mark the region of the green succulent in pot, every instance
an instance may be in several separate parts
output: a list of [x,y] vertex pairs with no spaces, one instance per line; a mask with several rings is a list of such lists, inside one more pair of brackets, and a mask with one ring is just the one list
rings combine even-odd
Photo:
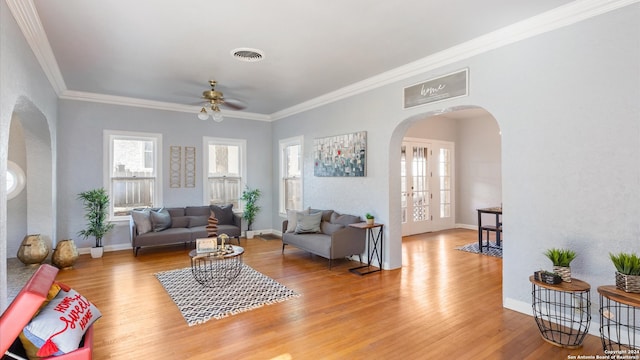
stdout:
[[553,272],[558,273],[562,278],[563,282],[571,282],[571,274],[570,263],[576,258],[577,254],[573,250],[567,249],[556,248],[552,248],[547,250],[544,254],[552,262],[553,266]]
[[640,293],[640,258],[634,253],[624,253],[622,252],[618,254],[609,254],[612,261],[617,271],[615,275],[616,281],[616,287],[626,292],[635,293]]

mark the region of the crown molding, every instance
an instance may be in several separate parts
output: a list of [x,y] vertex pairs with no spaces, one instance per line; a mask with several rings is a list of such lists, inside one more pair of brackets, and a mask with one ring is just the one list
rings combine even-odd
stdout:
[[[60,99],[82,101],[101,103],[115,105],[136,107],[160,110],[180,112],[190,113],[196,115],[200,110],[200,106],[187,105],[136,98],[85,92],[66,90],[59,95]],[[267,115],[238,111],[228,111],[222,110],[221,112],[225,117],[264,121],[269,121],[272,119]]]
[[272,121],[277,120],[340,100],[440,68],[485,52],[570,25],[638,2],[639,0],[578,0],[492,32],[405,65],[342,88],[288,108],[271,114]]
[[55,92],[59,95],[67,89],[65,82],[58,65],[34,4],[32,0],[6,0],[6,3],[33,52],[42,69],[52,86]]
[[[482,53],[573,24],[629,5],[640,2],[640,0],[578,0],[484,35],[424,58],[323,95],[271,114],[262,114],[243,112],[222,112],[229,117],[265,121],[274,121],[356,95],[446,66]],[[53,88],[61,99],[96,102],[182,112],[195,113],[199,110],[191,106],[140,99],[68,90],[32,0],[5,0],[8,6]]]

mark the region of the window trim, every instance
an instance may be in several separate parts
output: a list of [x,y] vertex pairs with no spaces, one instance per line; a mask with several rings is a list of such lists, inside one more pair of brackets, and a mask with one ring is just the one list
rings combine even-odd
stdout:
[[[103,185],[112,200],[112,192],[113,193],[111,177],[111,173],[113,158],[113,139],[125,138],[151,140],[154,144],[154,172],[155,170],[153,204],[158,207],[161,206],[163,197],[163,179],[164,175],[162,169],[163,150],[162,143],[162,133],[137,132],[114,130],[105,130],[103,132]],[[129,221],[130,216],[113,216],[113,202],[109,201],[109,221]]]
[[[202,197],[203,205],[209,205],[208,183],[209,173],[209,144],[222,145],[231,145],[239,147],[240,169],[239,168],[240,174],[241,184],[245,184],[247,179],[247,163],[246,152],[247,140],[245,139],[211,137],[203,136],[202,157]],[[242,194],[243,186],[239,186],[238,200]],[[240,209],[234,209],[234,211],[240,211]],[[240,206],[242,206],[240,199],[239,201]]]
[[283,179],[285,175],[285,164],[284,151],[286,147],[294,145],[300,145],[300,167],[301,177],[300,175],[301,184],[300,189],[301,193],[300,195],[301,203],[304,204],[304,136],[300,135],[301,136],[296,136],[279,140],[279,176],[278,180],[279,186],[279,215],[286,217],[285,200],[285,192]]

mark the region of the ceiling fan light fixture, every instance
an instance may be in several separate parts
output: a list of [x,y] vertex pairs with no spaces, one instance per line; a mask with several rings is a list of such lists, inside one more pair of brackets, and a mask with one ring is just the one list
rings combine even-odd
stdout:
[[212,119],[216,122],[221,122],[225,119],[224,118],[221,112],[217,111],[214,111],[211,115]]
[[231,51],[231,54],[235,59],[246,62],[256,62],[260,61],[264,59],[264,51],[258,49],[250,48],[238,48]]
[[198,118],[199,119],[204,121],[208,119],[209,115],[204,107],[203,106],[200,112],[199,112],[197,116]]

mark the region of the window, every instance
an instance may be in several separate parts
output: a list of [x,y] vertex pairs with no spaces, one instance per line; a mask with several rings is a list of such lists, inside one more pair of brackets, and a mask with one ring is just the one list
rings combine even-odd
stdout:
[[7,193],[7,200],[12,199],[21,193],[25,186],[26,182],[26,178],[22,168],[12,161],[9,160],[7,166],[7,173],[6,171],[7,179],[6,189]]
[[204,137],[204,172],[205,177],[204,182],[205,186],[204,199],[205,204],[211,204],[222,205],[233,204],[234,208],[239,209],[239,199],[241,195],[243,182],[245,174],[245,164],[246,140],[214,138]]
[[280,207],[279,212],[284,215],[287,210],[302,210],[302,149],[303,137],[285,139],[280,141],[280,171],[281,175],[280,188]]
[[161,191],[162,187],[161,178],[161,154],[162,138],[161,134],[105,131],[105,157],[109,159],[104,161],[106,165],[105,174],[105,187],[110,195],[110,213],[113,220],[126,220],[132,209],[158,206],[162,200]]
[[450,150],[445,148],[441,148],[439,154],[439,160],[440,206],[440,218],[447,218],[451,217],[451,159]]

